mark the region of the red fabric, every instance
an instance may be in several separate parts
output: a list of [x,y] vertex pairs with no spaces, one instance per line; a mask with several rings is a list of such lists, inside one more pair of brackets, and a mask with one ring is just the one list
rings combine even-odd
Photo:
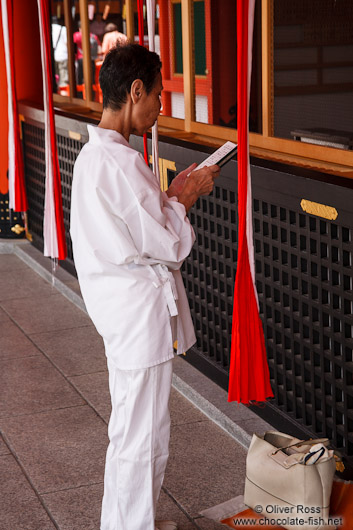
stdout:
[[15,79],[14,54],[13,18],[12,1],[10,0],[6,0],[7,7],[8,27],[11,71],[11,75],[12,107],[13,111],[14,133],[13,141],[14,143],[14,187],[13,210],[19,212],[27,211],[28,205],[25,185],[24,168],[22,150],[22,145],[20,137],[20,129],[17,102]]
[[58,248],[58,259],[63,260],[67,258],[67,251],[63,215],[61,182],[60,173],[57,150],[55,124],[55,118],[52,94],[53,94],[52,77],[51,50],[51,40],[48,21],[50,18],[48,7],[48,2],[45,0],[40,0],[40,15],[44,32],[45,47],[47,71],[45,80],[49,96],[49,112],[50,134],[50,146],[51,158],[53,169],[53,183],[54,193],[55,213]]
[[261,402],[273,396],[269,376],[262,324],[259,315],[258,307],[249,260],[249,253],[247,237],[247,207],[249,155],[248,150],[248,71],[250,58],[248,58],[248,39],[253,37],[248,34],[249,0],[237,1],[237,62],[238,84],[237,90],[238,112],[238,215],[239,219],[238,236],[238,258],[234,293],[232,335],[228,398],[228,401],[235,401],[247,404],[251,402]]
[[[143,0],[137,0],[138,22],[139,39],[139,43],[142,47],[144,44],[144,31],[143,10]],[[146,133],[143,135],[144,151],[144,158],[147,165],[149,165],[148,156],[147,134]]]

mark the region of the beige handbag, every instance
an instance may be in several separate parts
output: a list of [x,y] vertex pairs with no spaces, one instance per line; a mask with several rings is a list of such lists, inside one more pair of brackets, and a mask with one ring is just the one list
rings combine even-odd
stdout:
[[272,522],[266,524],[276,524],[290,530],[330,530],[337,527],[333,524],[328,524],[330,498],[334,474],[336,469],[333,451],[322,448],[326,455],[311,465],[306,464],[311,457],[310,449],[316,444],[328,445],[329,439],[320,439],[303,441],[280,432],[268,431],[262,437],[254,433],[248,452],[246,463],[246,476],[244,498],[244,503],[258,513]]

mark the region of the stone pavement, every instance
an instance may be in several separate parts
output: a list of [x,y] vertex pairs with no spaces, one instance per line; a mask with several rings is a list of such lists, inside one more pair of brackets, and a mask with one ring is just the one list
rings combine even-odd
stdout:
[[[110,403],[105,355],[102,342],[84,310],[76,279],[60,268],[52,285],[48,259],[27,242],[7,242],[0,245],[0,530],[99,530],[100,507],[103,490],[103,477]],[[169,461],[158,508],[158,518],[171,518],[178,522],[180,530],[226,528],[200,516],[199,512],[243,493],[246,451],[253,431],[264,431],[269,426],[245,407],[227,403],[226,393],[181,358],[175,358],[175,371],[170,405],[172,421]]]

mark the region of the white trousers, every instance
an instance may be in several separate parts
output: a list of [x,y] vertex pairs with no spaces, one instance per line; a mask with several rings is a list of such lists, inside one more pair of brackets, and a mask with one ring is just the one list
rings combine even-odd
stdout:
[[154,522],[156,507],[162,484],[168,456],[170,429],[169,399],[172,379],[172,360],[146,369],[134,370],[118,370],[108,359],[109,382],[112,404],[112,411],[109,423],[108,432],[110,443],[107,450],[101,520],[101,530],[155,530]]

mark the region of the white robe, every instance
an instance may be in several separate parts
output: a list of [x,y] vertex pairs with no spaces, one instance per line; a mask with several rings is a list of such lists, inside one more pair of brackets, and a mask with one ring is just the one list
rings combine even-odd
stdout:
[[155,176],[146,164],[141,154],[132,149],[124,137],[115,131],[88,125],[89,141],[82,149],[75,163],[71,199],[71,222],[70,233],[72,238],[74,259],[83,298],[89,315],[104,341],[107,355],[120,370],[146,368],[167,361],[174,356],[171,317],[176,314],[176,337],[178,341],[177,354],[183,353],[195,343],[195,335],[185,291],[179,268],[191,250],[195,237],[184,207],[175,197],[171,198],[161,191]]

